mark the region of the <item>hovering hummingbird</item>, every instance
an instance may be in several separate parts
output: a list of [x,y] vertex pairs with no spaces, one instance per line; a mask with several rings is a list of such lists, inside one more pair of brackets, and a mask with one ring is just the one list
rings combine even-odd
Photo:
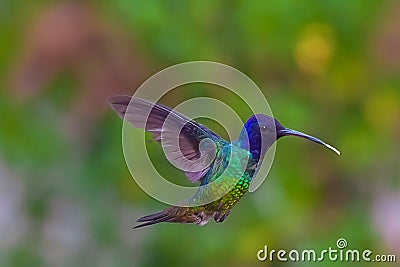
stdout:
[[[195,206],[172,206],[162,211],[139,218],[136,222],[142,222],[136,228],[164,222],[189,223],[204,225],[212,218],[219,223],[223,222],[229,214],[231,210],[248,190],[251,182],[262,162],[265,154],[275,141],[285,136],[295,136],[307,139],[331,149],[339,155],[341,154],[337,149],[314,137],[285,127],[277,120],[264,114],[255,114],[245,123],[238,139],[230,143],[203,125],[163,105],[139,98],[127,96],[114,96],[108,100],[112,107],[124,120],[128,121],[138,128],[142,128],[153,134],[154,140],[170,147],[166,154],[174,155],[174,159],[184,167],[186,175],[191,182],[200,182],[200,187],[190,201],[195,204],[200,198],[216,199],[206,204]],[[215,181],[219,181],[216,185],[207,187]],[[225,190],[225,195],[220,193]],[[185,161],[190,163],[185,165]],[[208,160],[207,164],[203,163]]]

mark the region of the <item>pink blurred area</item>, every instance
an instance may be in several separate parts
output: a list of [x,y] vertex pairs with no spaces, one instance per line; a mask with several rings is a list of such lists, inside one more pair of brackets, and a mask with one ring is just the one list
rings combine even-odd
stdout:
[[148,58],[138,47],[135,40],[123,30],[117,21],[109,19],[98,10],[95,5],[80,1],[63,1],[44,7],[33,17],[22,38],[24,44],[19,56],[16,60],[12,82],[13,94],[25,101],[40,96],[61,75],[66,72],[72,75],[79,90],[71,88],[71,91],[76,91],[70,104],[69,111],[73,126],[80,128],[85,128],[100,117],[108,108],[105,100],[109,97],[116,94],[131,94],[149,74]]

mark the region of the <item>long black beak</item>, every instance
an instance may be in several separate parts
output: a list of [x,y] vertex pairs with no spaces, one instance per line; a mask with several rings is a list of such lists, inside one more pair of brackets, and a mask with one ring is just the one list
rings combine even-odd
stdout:
[[322,145],[332,150],[339,155],[340,155],[340,151],[328,144],[315,137],[308,135],[298,131],[286,128],[287,129],[280,130],[279,133],[281,136],[285,136],[289,135],[296,136],[310,140],[314,142]]

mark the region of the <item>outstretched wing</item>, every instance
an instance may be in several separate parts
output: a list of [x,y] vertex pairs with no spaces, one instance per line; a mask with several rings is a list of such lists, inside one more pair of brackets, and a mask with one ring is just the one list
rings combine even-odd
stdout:
[[129,96],[113,96],[109,101],[114,110],[124,119],[128,121],[138,128],[142,128],[153,134],[154,140],[162,143],[166,152],[166,156],[185,171],[186,176],[193,182],[200,181],[208,171],[216,153],[216,149],[223,143],[228,142],[204,126],[177,112],[163,105],[142,99]]

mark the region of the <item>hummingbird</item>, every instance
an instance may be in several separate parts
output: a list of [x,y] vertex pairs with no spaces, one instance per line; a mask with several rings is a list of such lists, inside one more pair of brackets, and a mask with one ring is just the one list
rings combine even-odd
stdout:
[[191,182],[200,183],[199,188],[189,202],[194,203],[200,199],[208,199],[213,201],[204,201],[199,205],[193,205],[171,206],[159,212],[141,217],[136,221],[140,223],[132,228],[138,228],[163,222],[205,225],[212,219],[218,223],[222,223],[227,217],[232,209],[249,189],[249,185],[256,174],[268,149],[279,139],[286,136],[295,136],[306,139],[329,148],[340,155],[337,149],[317,138],[301,132],[284,127],[278,120],[270,116],[262,114],[253,114],[244,125],[238,139],[229,142],[205,126],[164,105],[139,98],[121,95],[112,97],[108,100],[111,106],[119,115],[122,119],[129,122],[138,128],[142,128],[152,134],[154,140],[170,148],[164,151],[172,157],[185,172],[186,176]]

